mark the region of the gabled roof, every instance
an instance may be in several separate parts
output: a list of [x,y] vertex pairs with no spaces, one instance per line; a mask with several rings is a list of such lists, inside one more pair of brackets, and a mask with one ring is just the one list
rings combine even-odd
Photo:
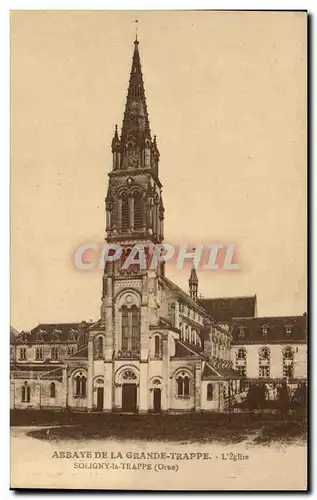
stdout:
[[88,359],[88,347],[86,346],[79,350],[75,353],[67,358],[67,360],[74,359],[72,358],[78,359],[76,358],[84,359]]
[[207,298],[203,298],[198,300],[199,304],[204,308],[209,315],[217,321],[229,321],[234,318],[249,317],[254,317],[256,312],[256,295],[248,297],[239,297]]
[[163,317],[159,317],[159,321],[158,325],[150,325],[150,329],[153,330],[157,329],[161,329],[173,331],[177,333],[180,333],[180,330],[173,325],[169,320]]
[[176,340],[175,343],[175,353],[173,357],[176,358],[184,358],[195,357],[199,356],[200,357],[205,358],[204,354],[203,353],[202,347],[196,345],[190,344],[184,341]]
[[10,342],[11,344],[16,342],[17,339],[19,334],[18,330],[17,330],[12,326],[10,324]]
[[[307,338],[307,319],[306,314],[302,316],[270,317],[256,318],[237,318],[232,321],[233,332],[232,330],[233,344],[264,343],[281,343],[306,342]],[[264,325],[268,328],[263,328]]]
[[[17,342],[37,343],[40,342],[44,343],[51,342],[72,342],[76,343],[81,342],[85,331],[90,325],[90,323],[83,322],[79,323],[42,323],[33,328],[30,332],[21,332],[18,337]],[[40,338],[44,339],[41,341],[38,339]]]
[[212,362],[210,360],[207,364],[206,362],[202,375],[202,379],[219,379],[219,377],[223,378],[236,379],[242,378],[240,374],[232,368],[228,367],[225,368],[217,365],[218,366],[213,366]]
[[183,291],[180,287],[170,280],[165,276],[161,277],[162,281],[182,300],[189,305],[194,309],[199,311],[202,315],[205,312],[203,308],[200,303],[193,300],[190,296],[190,295]]

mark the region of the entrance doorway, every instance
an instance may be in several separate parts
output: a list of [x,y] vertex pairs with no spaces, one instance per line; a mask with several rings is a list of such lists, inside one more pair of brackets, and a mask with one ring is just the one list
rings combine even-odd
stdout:
[[158,413],[159,412],[161,411],[161,389],[155,388],[153,391],[153,406],[154,412]]
[[103,410],[104,392],[104,388],[102,387],[98,387],[97,390],[97,410],[99,411]]
[[135,384],[123,384],[122,387],[122,410],[126,412],[136,412],[137,408],[137,385]]

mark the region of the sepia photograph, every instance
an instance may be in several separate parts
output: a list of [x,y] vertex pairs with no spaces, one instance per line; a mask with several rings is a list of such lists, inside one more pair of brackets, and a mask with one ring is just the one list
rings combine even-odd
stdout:
[[10,407],[11,489],[194,491],[307,491],[307,401],[308,387],[307,246],[307,11],[163,11],[15,10],[10,14],[11,226]]

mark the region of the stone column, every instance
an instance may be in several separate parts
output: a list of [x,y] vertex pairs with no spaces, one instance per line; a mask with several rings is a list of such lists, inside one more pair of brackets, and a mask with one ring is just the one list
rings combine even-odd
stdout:
[[93,402],[93,341],[90,337],[88,343],[88,369],[87,390],[87,410],[90,411],[92,410]]
[[218,409],[221,413],[224,409],[224,386],[225,382],[221,381],[222,382],[218,382],[217,387],[218,385]]
[[195,412],[201,412],[201,363],[200,361],[196,363],[195,378]]
[[176,301],[174,303],[174,308],[175,322],[175,326],[176,328],[180,328],[180,324],[179,309],[179,303],[180,302]]
[[113,401],[113,370],[112,361],[110,361],[106,360],[104,364],[104,396],[103,409],[106,413],[112,411]]
[[163,380],[161,406],[162,404],[162,411],[168,411],[170,406],[169,402],[170,400],[170,375],[169,356],[168,341],[169,343],[168,337],[163,339],[162,353],[163,359],[162,358],[163,368]]
[[68,384],[67,365],[64,365],[62,369],[62,392],[63,390],[61,401],[61,407],[66,408],[67,408],[68,398]]
[[107,294],[104,300],[105,302],[105,348],[104,355],[107,362],[112,360],[114,344],[113,346],[113,303],[112,305],[113,299],[113,281],[112,277],[107,277]]
[[148,362],[143,360],[144,361],[140,360],[140,373],[139,394],[139,413],[144,413],[148,412],[148,393],[149,389],[148,384]]

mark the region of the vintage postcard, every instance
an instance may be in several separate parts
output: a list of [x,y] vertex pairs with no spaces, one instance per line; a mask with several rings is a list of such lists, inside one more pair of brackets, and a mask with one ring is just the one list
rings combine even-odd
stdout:
[[307,330],[306,263],[307,16],[306,12],[186,11],[12,11],[11,16],[11,292],[12,304],[10,338],[11,488],[159,490],[307,490]]

